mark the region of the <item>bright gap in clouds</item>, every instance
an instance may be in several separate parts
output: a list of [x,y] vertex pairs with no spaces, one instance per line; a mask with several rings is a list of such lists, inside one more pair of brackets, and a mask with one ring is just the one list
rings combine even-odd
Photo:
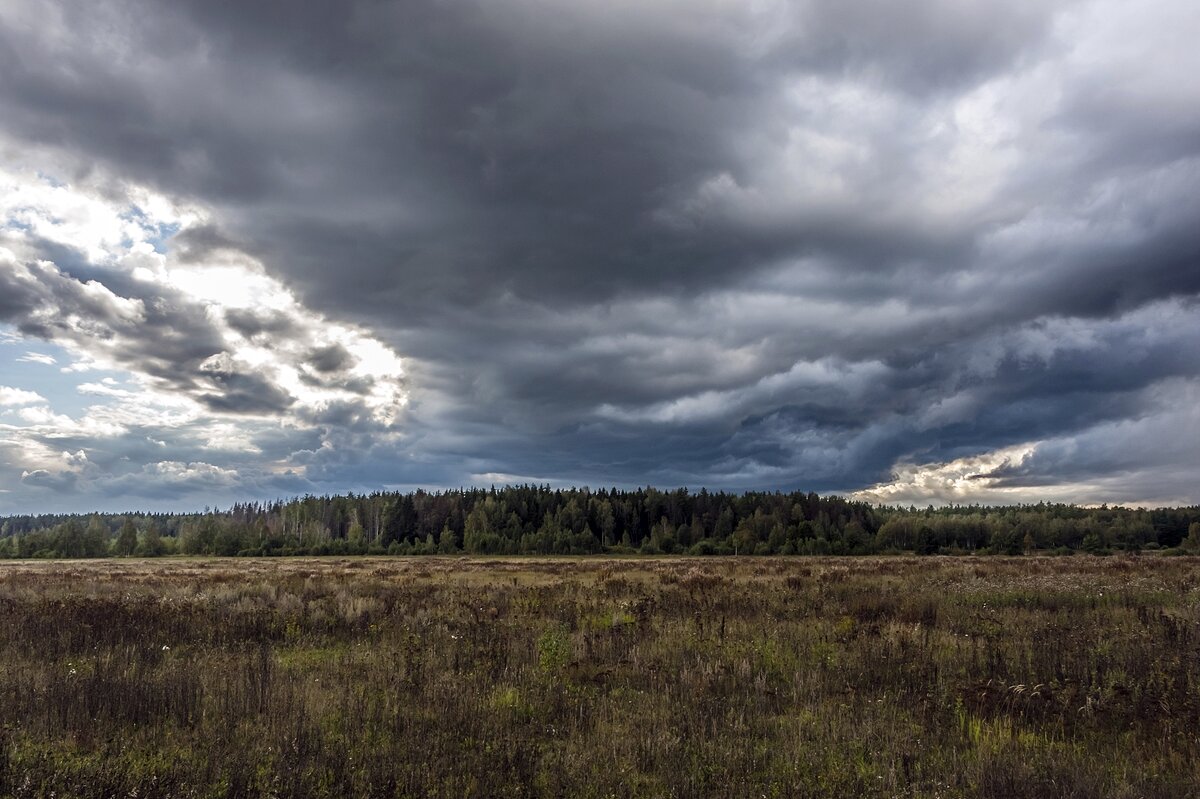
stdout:
[[[1194,505],[1196,448],[1196,431],[1200,429],[1200,380],[1169,379],[1147,390],[1146,412],[1136,418],[1111,420],[1070,436],[1051,436],[1044,439],[941,462],[918,463],[905,460],[895,466],[892,479],[850,494],[857,499],[887,505],[1007,504],[1063,501],[1064,495],[1079,503],[1097,505],[1106,503],[1146,507]],[[1095,470],[1096,463],[1104,464],[1104,471]]]
[[331,440],[396,440],[408,400],[403,360],[391,347],[360,329],[310,311],[254,259],[227,242],[201,251],[176,252],[175,239],[205,225],[205,212],[137,187],[92,184],[74,185],[23,169],[0,168],[0,288],[13,306],[5,309],[15,321],[0,335],[0,486],[10,498],[20,486],[30,509],[79,499],[92,505],[118,495],[124,504],[202,496],[264,496],[310,489],[308,475],[332,449]]

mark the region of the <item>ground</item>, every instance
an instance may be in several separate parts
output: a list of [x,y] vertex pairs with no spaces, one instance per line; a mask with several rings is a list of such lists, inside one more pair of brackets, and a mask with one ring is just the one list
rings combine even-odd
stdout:
[[1075,556],[1056,558],[394,559],[197,559],[3,563],[0,570],[0,796],[108,797],[343,796],[640,796],[1187,797],[1200,785],[1200,558]]

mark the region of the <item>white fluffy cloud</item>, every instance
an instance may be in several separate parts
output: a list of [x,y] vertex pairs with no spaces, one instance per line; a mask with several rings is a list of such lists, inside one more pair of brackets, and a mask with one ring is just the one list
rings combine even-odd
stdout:
[[[10,342],[46,340],[67,350],[74,359],[60,370],[66,375],[105,372],[123,376],[78,381],[74,390],[95,402],[76,415],[53,411],[54,399],[20,387],[0,386],[0,404],[13,410],[0,417],[1,482],[17,480],[23,486],[94,495],[119,484],[126,493],[166,496],[161,487],[235,489],[241,476],[238,469],[205,463],[156,460],[168,446],[192,453],[261,458],[269,448],[273,459],[253,464],[248,472],[303,480],[304,463],[288,464],[293,450],[304,450],[335,427],[349,426],[387,440],[400,434],[407,397],[404,362],[391,348],[358,327],[333,321],[304,307],[282,283],[266,275],[260,263],[228,244],[199,255],[166,251],[166,240],[204,225],[204,215],[142,188],[120,185],[72,184],[8,167],[0,175],[0,282],[5,290]],[[8,370],[21,377],[21,364],[57,365],[55,357],[28,351]],[[72,442],[84,462],[64,462],[54,442]]]
[[45,399],[35,392],[4,386],[0,386],[0,406],[16,406],[27,405],[46,402]]

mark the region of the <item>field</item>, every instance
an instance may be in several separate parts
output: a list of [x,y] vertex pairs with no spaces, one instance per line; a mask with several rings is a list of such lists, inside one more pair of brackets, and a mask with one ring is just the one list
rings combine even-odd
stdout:
[[1200,794],[1200,558],[1078,556],[1055,558],[494,559],[432,558],[18,562],[0,565],[0,797],[639,796],[1186,797]]

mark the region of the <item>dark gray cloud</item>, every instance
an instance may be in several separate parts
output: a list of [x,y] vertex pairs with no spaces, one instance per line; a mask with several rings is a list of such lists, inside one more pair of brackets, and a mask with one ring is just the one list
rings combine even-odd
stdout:
[[[317,342],[292,355],[298,378],[285,386],[230,358],[226,330],[264,349],[304,334],[293,313],[241,304],[214,311],[46,241],[38,252],[58,266],[30,281],[0,270],[0,318],[45,339],[113,335],[123,307],[81,280],[140,306],[136,335],[121,333],[122,363],[223,413],[295,417],[327,442],[292,450],[316,485],[455,484],[496,476],[624,484],[644,482],[853,490],[888,481],[898,465],[945,463],[1043,441],[1037,455],[995,472],[998,489],[1070,475],[1072,496],[1118,472],[1144,496],[1198,498],[1188,491],[1157,493],[1153,459],[1123,466],[1112,450],[1069,442],[1128,433],[1122,423],[1164,416],[1163,387],[1179,394],[1200,378],[1196,299],[1200,291],[1200,95],[1188,77],[1200,64],[1191,44],[1200,24],[1184,0],[1157,0],[1135,10],[1104,0],[1050,2],[632,3],[601,7],[545,0],[510,2],[74,2],[62,0],[48,14],[21,1],[0,16],[0,131],[13,148],[52,152],[60,179],[137,184],[205,208],[206,216],[162,237],[176,263],[259,262],[316,313],[361,325],[408,357],[410,404],[399,438],[372,442],[374,380],[353,371],[359,358],[338,341]],[[296,394],[307,386],[350,395],[295,409]],[[1196,443],[1200,433],[1185,417],[1179,438]],[[51,291],[55,314],[29,314]]]
[[355,358],[344,346],[335,343],[313,350],[310,354],[307,362],[319,373],[326,374],[342,371],[353,365]]
[[29,487],[50,489],[57,493],[69,493],[74,491],[77,483],[77,475],[71,472],[63,473],[54,473],[43,469],[39,469],[23,473],[21,477],[21,483]]

